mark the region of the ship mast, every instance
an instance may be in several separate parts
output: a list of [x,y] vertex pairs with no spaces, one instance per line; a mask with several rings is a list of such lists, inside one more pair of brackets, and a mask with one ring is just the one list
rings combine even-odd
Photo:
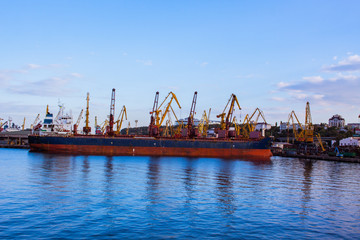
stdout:
[[87,99],[86,97],[87,102],[86,113],[86,117],[85,124],[86,124],[84,128],[83,127],[83,131],[85,134],[89,134],[91,131],[91,127],[89,127],[89,99],[90,101],[89,96],[89,91],[87,94]]

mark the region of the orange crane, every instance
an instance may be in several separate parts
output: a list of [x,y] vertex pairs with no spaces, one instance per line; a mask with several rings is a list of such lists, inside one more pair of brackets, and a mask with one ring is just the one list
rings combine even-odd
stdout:
[[[86,135],[90,133],[91,131],[91,127],[89,125],[89,102],[90,98],[89,97],[89,93],[87,93],[87,99],[86,97],[87,103],[87,104],[85,116],[86,116],[85,123],[85,127],[83,127],[83,131]],[[77,125],[78,127],[78,124]]]

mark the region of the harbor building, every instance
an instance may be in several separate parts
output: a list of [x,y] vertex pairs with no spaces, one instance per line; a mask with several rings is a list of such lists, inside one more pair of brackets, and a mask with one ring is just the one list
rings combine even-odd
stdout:
[[334,127],[343,128],[345,125],[345,119],[340,116],[341,115],[335,114],[337,115],[333,115],[329,120],[329,127]]

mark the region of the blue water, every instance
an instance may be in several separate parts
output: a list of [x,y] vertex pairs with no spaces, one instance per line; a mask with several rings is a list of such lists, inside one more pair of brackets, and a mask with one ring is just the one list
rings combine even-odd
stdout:
[[0,239],[166,239],[332,239],[360,239],[360,164],[302,160],[274,157],[268,162],[245,160],[247,159],[231,160],[196,158],[109,157],[95,156],[69,156],[34,153],[18,149],[0,149]]

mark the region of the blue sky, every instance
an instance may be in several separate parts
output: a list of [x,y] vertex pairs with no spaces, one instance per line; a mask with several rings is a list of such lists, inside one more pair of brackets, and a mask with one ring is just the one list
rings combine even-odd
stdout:
[[269,124],[286,120],[291,110],[295,110],[300,118],[304,119],[306,101],[310,101],[313,123],[326,122],[334,114],[340,114],[349,122],[359,122],[360,102],[358,95],[360,88],[360,32],[359,1],[161,1],[24,1],[0,1],[0,104],[0,118],[6,119],[10,116],[20,125],[24,116],[29,126],[39,112],[43,119],[47,103],[52,112],[57,112],[59,99],[76,119],[81,109],[86,107],[86,93],[90,91],[90,115],[92,124],[95,115],[101,123],[109,114],[111,89],[116,88],[116,111],[126,104],[132,127],[135,120],[139,120],[139,125],[148,125],[155,92],[159,91],[162,100],[170,90],[176,94],[183,108],[176,113],[182,118],[188,115],[194,91],[198,91],[197,116],[199,119],[203,111],[212,108],[212,119],[222,111],[232,92],[238,97],[242,110],[236,112],[237,118],[243,119],[246,113],[251,113],[258,107],[263,110]]

